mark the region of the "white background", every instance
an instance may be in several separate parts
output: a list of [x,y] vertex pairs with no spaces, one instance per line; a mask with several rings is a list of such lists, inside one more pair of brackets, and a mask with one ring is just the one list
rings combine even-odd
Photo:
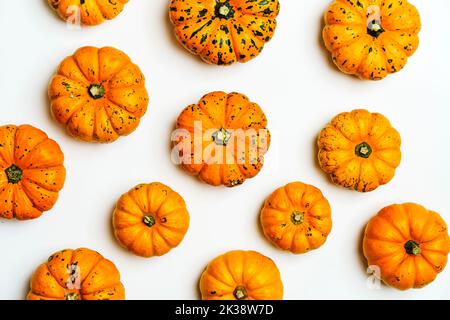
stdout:
[[[29,123],[44,130],[61,145],[66,157],[67,179],[56,206],[37,220],[24,222],[0,220],[0,299],[24,299],[31,274],[53,252],[66,248],[90,247],[115,262],[121,273],[128,299],[199,299],[198,279],[206,264],[217,255],[233,249],[253,249],[271,257],[279,267],[284,282],[286,299],[409,299],[450,298],[450,266],[434,282],[424,289],[402,292],[383,286],[378,290],[370,290],[367,285],[366,265],[361,250],[363,227],[379,209],[389,204],[414,201],[438,212],[450,223],[449,121],[450,117],[450,50],[448,26],[450,7],[449,0],[412,0],[422,14],[421,46],[402,71],[379,82],[366,82],[340,73],[334,66],[321,42],[322,16],[330,0],[282,0],[276,35],[259,57],[248,63],[225,67],[207,65],[181,47],[173,35],[168,19],[168,0],[132,0],[115,20],[96,27],[73,31],[49,9],[45,0],[0,0],[0,125]],[[89,144],[73,140],[51,116],[46,90],[50,79],[60,61],[83,45],[114,46],[126,52],[146,75],[150,97],[149,109],[136,132],[109,145]],[[264,168],[257,177],[236,188],[213,187],[202,183],[171,163],[169,137],[179,113],[186,105],[196,102],[204,94],[214,90],[240,91],[259,103],[267,115],[273,140]],[[385,114],[402,135],[403,160],[392,182],[371,193],[362,194],[334,186],[317,165],[315,143],[318,132],[335,114],[361,107]],[[165,256],[146,259],[135,256],[119,246],[112,233],[111,214],[117,198],[137,183],[160,181],[169,185],[185,198],[191,215],[191,226],[182,244]],[[258,215],[264,199],[277,187],[296,179],[318,186],[331,202],[334,226],[326,244],[318,250],[302,255],[279,251],[265,239],[259,228]]]

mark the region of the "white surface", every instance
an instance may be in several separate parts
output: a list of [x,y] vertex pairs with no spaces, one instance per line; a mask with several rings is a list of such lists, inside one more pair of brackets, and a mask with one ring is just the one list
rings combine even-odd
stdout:
[[[168,0],[132,0],[118,18],[97,27],[72,32],[51,11],[44,0],[0,0],[0,83],[1,101],[0,124],[32,124],[44,130],[60,144],[66,156],[67,181],[55,208],[37,220],[25,222],[0,220],[0,240],[2,244],[0,263],[0,299],[22,299],[26,295],[29,279],[34,269],[54,251],[85,246],[97,250],[116,263],[121,273],[128,299],[198,299],[197,283],[203,268],[215,256],[232,249],[253,249],[273,258],[282,273],[286,299],[325,299],[334,298],[383,299],[450,298],[450,266],[433,283],[424,289],[400,292],[383,285],[380,290],[368,290],[364,263],[360,249],[363,228],[372,215],[387,204],[415,201],[439,212],[450,223],[449,118],[450,114],[448,18],[450,2],[446,0],[412,0],[421,13],[423,29],[420,35],[421,45],[404,70],[379,82],[364,82],[341,73],[333,66],[320,38],[323,13],[330,4],[329,0],[283,0],[275,36],[259,57],[249,63],[223,68],[207,65],[181,48],[173,34],[168,20]],[[109,145],[86,144],[72,139],[50,115],[46,91],[47,85],[59,62],[78,48],[85,45],[112,45],[126,52],[146,75],[151,99],[149,110],[136,132]],[[213,90],[240,91],[261,105],[268,118],[273,140],[264,168],[257,177],[234,189],[216,188],[201,183],[170,162],[169,135],[182,108],[197,101],[203,94]],[[361,106],[385,114],[403,136],[403,160],[392,182],[371,193],[361,194],[334,186],[316,164],[315,140],[319,131],[334,115]],[[185,197],[191,216],[191,227],[181,245],[163,257],[148,259],[136,257],[119,246],[111,231],[111,214],[116,198],[139,182],[163,181]],[[277,187],[296,179],[319,186],[332,204],[334,225],[326,244],[318,250],[304,255],[295,255],[277,250],[262,235],[258,222],[259,210],[265,198]]]

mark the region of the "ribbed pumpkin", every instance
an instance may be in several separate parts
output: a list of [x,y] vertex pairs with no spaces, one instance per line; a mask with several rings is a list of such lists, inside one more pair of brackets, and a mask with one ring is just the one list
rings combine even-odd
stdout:
[[145,86],[145,79],[138,66],[131,62],[129,57],[124,53],[111,47],[105,47],[100,49],[93,47],[83,47],[76,51],[74,55],[66,58],[60,65],[56,75],[52,78],[49,88],[52,112],[58,122],[66,126],[70,133],[77,138],[89,142],[113,142],[120,136],[127,135],[134,131],[139,124],[141,117],[146,113],[148,102],[148,95]]
[[58,199],[58,194],[64,185],[66,173],[63,163],[64,155],[57,143],[49,138],[46,133],[29,125],[16,126],[12,125],[0,126],[0,217],[8,219],[16,218],[20,220],[34,219],[40,217],[44,211],[50,210]]
[[283,286],[280,274],[278,269],[274,262],[269,258],[255,251],[238,251],[231,251],[217,257],[209,263],[202,275],[200,281],[200,289],[203,300],[281,300],[283,297]]
[[73,250],[63,250],[50,256],[47,262],[40,265],[34,273],[30,284],[31,288],[27,296],[27,300],[121,300],[125,299],[125,292],[123,284],[120,281],[120,275],[115,265],[97,252],[84,248]]
[[178,245],[183,239],[189,227],[189,214],[187,210],[185,202],[181,196],[166,185],[156,182],[157,183],[143,184],[139,185],[122,195],[117,203],[113,218],[113,223],[116,237],[121,245],[137,255],[145,257],[160,256],[165,254]]
[[401,136],[392,126],[387,118],[378,113],[371,113],[366,110],[355,110],[337,115],[321,132],[318,139],[319,155],[319,162],[322,169],[331,176],[334,183],[361,192],[369,192],[387,183],[394,177],[395,171],[401,160]]
[[227,65],[237,62],[246,62],[255,57],[261,52],[264,46],[273,36],[276,26],[276,20],[280,6],[278,0],[263,0],[259,1],[237,0],[172,0],[170,4],[170,18],[175,28],[175,34],[184,47],[192,53],[199,56],[206,62],[218,65]]
[[288,250],[294,253],[304,253],[318,248],[324,244],[332,228],[331,211],[329,203],[318,188],[301,182],[293,182],[275,190],[266,200],[260,215],[260,219],[264,234],[274,245],[283,250]]
[[240,185],[247,179],[256,176],[263,166],[263,158],[270,145],[270,134],[267,128],[267,119],[260,107],[256,103],[252,103],[245,95],[237,93],[212,92],[204,96],[198,103],[186,107],[179,116],[176,124],[177,134],[172,137],[175,146],[174,150],[178,151],[183,167],[189,172],[207,183],[215,186],[222,185],[229,187]]
[[128,0],[78,0],[48,0],[49,5],[56,11],[61,18],[72,23],[77,23],[78,21],[82,24],[92,26],[101,24],[106,20],[111,20],[121,13]]
[[419,44],[418,34],[421,28],[421,24],[419,14],[416,8],[406,0],[335,0],[327,10],[325,16],[325,26],[323,32],[323,39],[328,50],[332,53],[333,61],[342,72],[358,76],[362,79],[379,80],[391,73],[399,72],[406,64],[408,59],[416,50]]
[[450,249],[450,240],[446,223],[438,213],[428,210],[420,205],[412,203],[390,205],[386,207],[370,220],[366,228],[363,244],[364,254],[367,259],[369,266],[374,266],[379,268],[382,280],[387,284],[398,289],[403,290],[414,288],[421,288],[432,282],[445,267]]

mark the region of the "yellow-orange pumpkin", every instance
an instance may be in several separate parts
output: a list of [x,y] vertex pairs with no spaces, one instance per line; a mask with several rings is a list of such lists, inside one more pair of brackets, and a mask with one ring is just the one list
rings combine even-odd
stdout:
[[329,203],[320,190],[316,187],[299,182],[293,182],[275,190],[266,200],[260,215],[260,219],[264,234],[273,244],[283,250],[288,250],[294,253],[304,253],[318,248],[324,244],[332,228],[331,211]]
[[59,191],[64,187],[66,172],[63,164],[64,160],[64,155],[57,143],[48,137],[46,133],[29,125],[16,126],[12,125],[0,126],[0,217],[9,219],[16,218],[20,220],[34,219],[40,217],[44,211],[51,210],[58,198]]
[[148,102],[148,95],[145,86],[145,78],[138,66],[134,64],[126,54],[112,47],[105,47],[100,49],[93,47],[83,47],[76,51],[74,55],[66,58],[60,65],[56,75],[52,79],[48,89],[51,102],[51,107],[53,114],[57,121],[65,126],[74,137],[89,142],[112,142],[124,135],[128,135],[136,129],[139,124],[141,117],[146,113]]
[[186,107],[179,116],[176,124],[177,134],[172,139],[175,146],[174,150],[178,151],[182,166],[191,174],[197,176],[203,181],[214,186],[223,185],[230,187],[240,185],[247,179],[256,176],[263,166],[264,156],[270,145],[270,134],[267,128],[267,120],[265,115],[258,104],[251,102],[245,95],[237,93],[212,92],[202,97],[198,103]]
[[40,265],[34,273],[30,283],[31,288],[27,296],[27,300],[121,300],[125,299],[125,292],[123,284],[120,281],[120,275],[115,265],[97,252],[84,248],[73,250],[63,250],[50,256],[47,262]]
[[372,191],[378,187],[387,183],[394,177],[395,169],[399,166],[401,159],[401,136],[392,126],[387,118],[378,113],[371,113],[366,110],[355,110],[337,115],[321,132],[318,139],[319,155],[319,162],[322,169],[331,176],[334,183],[361,192],[367,192]]
[[51,8],[56,11],[61,18],[69,22],[74,24],[78,23],[91,26],[100,24],[107,20],[111,20],[121,13],[128,0],[115,0],[113,1],[109,0],[47,0]]
[[325,14],[325,26],[323,32],[323,39],[328,50],[332,53],[333,61],[342,72],[358,76],[362,79],[379,80],[391,73],[400,71],[405,65],[408,59],[417,49],[419,42],[418,34],[421,28],[421,24],[419,14],[416,8],[406,0],[334,0]]
[[238,251],[231,251],[217,257],[209,263],[202,275],[200,281],[200,288],[203,300],[281,300],[283,297],[283,286],[279,270],[273,261],[269,258],[255,251]]
[[178,245],[183,239],[189,227],[189,214],[187,210],[185,202],[180,195],[167,186],[161,183],[155,182],[156,183],[142,184],[137,186],[121,196],[116,206],[113,217],[113,223],[116,237],[121,244],[135,254],[143,257],[160,256],[165,254]]
[[206,62],[218,65],[227,65],[237,62],[246,62],[255,57],[261,52],[264,46],[273,36],[276,26],[276,20],[280,6],[278,0],[266,0],[258,1],[238,0],[172,0],[170,4],[170,18],[175,28],[175,34],[184,47],[194,54],[198,55]]
[[450,248],[450,240],[446,223],[438,213],[428,210],[420,205],[412,203],[390,205],[384,208],[370,220],[366,228],[363,244],[364,254],[371,269],[379,268],[382,280],[387,284],[398,289],[404,290],[414,288],[421,288],[432,282],[436,277],[438,273],[442,272],[446,265]]

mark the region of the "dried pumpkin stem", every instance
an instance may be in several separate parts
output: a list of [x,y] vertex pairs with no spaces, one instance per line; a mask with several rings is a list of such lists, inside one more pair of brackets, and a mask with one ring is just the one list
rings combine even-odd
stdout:
[[299,211],[294,211],[291,216],[291,220],[294,225],[298,225],[302,223],[303,223],[304,219],[304,213]]
[[247,298],[248,296],[248,294],[245,288],[246,287],[241,286],[237,286],[233,293],[234,297],[238,300],[243,300]]
[[218,145],[226,146],[228,143],[231,137],[231,133],[226,130],[227,129],[222,128],[213,133],[212,138],[213,141]]
[[228,0],[224,2],[217,2],[215,9],[215,15],[220,18],[223,19],[229,19],[234,17],[235,10],[233,8],[229,2]]
[[7,177],[9,183],[16,184],[20,182],[22,178],[23,172],[20,168],[13,164],[10,167],[5,170]]
[[150,228],[155,225],[156,221],[155,217],[151,215],[145,215],[143,219],[143,223]]
[[88,92],[89,90],[89,95],[94,99],[98,99],[102,98],[105,94],[105,90],[102,84],[93,84],[89,87]]
[[65,295],[65,300],[80,300],[80,298],[79,294],[78,294],[74,292],[70,292]]
[[405,249],[408,254],[415,255],[421,254],[421,252],[420,245],[416,242],[412,240],[410,240],[406,242],[404,246]]
[[365,158],[369,158],[373,151],[370,145],[366,142],[362,142],[355,147],[355,153],[358,157]]

